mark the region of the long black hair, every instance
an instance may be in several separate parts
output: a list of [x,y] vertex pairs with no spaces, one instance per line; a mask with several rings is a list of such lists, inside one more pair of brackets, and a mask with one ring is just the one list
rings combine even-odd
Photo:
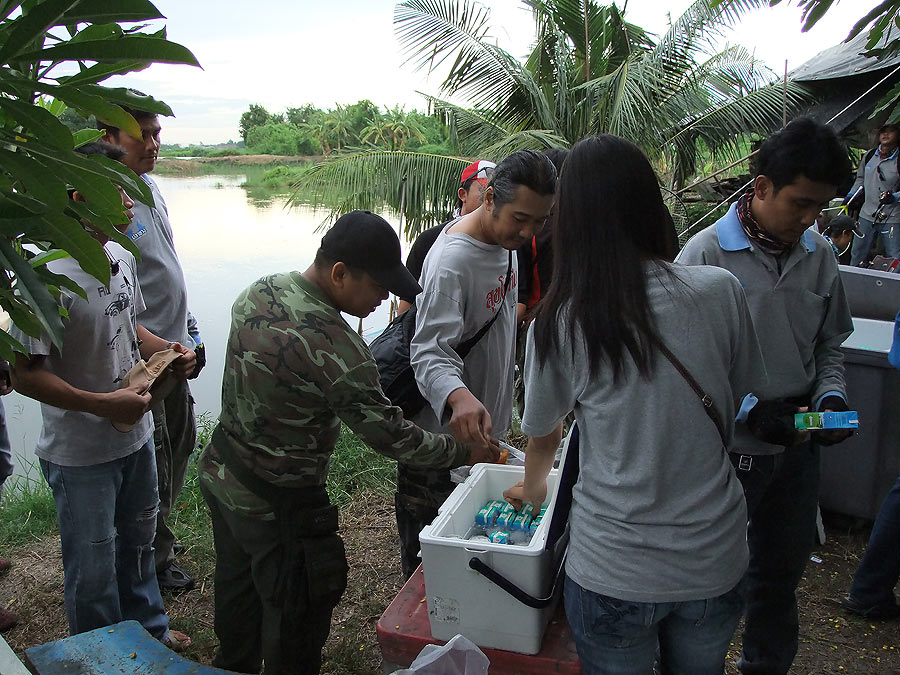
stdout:
[[560,323],[571,337],[583,333],[592,378],[600,374],[605,360],[612,369],[614,381],[622,376],[627,356],[632,358],[643,376],[649,376],[652,369],[654,323],[649,304],[644,263],[649,260],[665,261],[670,258],[667,216],[656,177],[644,153],[629,141],[609,133],[581,140],[569,151],[559,183],[553,236],[554,276],[547,294],[537,308],[534,330],[538,361],[544,363],[553,349],[560,347]]

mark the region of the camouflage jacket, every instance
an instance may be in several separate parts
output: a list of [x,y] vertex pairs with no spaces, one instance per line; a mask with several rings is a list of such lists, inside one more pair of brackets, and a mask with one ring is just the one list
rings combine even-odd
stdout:
[[346,322],[320,289],[297,272],[264,276],[239,295],[234,304],[223,377],[222,404],[215,444],[208,446],[200,460],[201,481],[228,508],[261,514],[271,510],[266,503],[247,490],[228,472],[214,446],[228,441],[233,454],[263,480],[287,489],[323,485],[326,481],[330,457],[338,439],[341,421],[375,451],[413,466],[453,467],[466,464],[469,449],[448,436],[429,433],[405,420],[399,408],[392,406],[380,388],[377,367],[364,341]]

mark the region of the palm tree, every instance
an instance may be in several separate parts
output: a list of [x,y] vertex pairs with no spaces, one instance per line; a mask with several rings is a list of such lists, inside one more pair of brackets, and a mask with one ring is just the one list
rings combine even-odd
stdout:
[[350,140],[352,133],[352,128],[348,108],[337,103],[335,109],[327,113],[326,120],[327,127],[330,129],[332,137],[335,141],[335,150],[340,151],[342,146],[342,141]]
[[[535,16],[536,42],[524,64],[495,44],[489,33],[489,9],[473,0],[405,0],[395,8],[395,30],[402,47],[416,69],[449,69],[437,96],[426,96],[435,112],[447,120],[461,156],[499,159],[517,148],[567,147],[586,135],[608,132],[631,138],[668,171],[673,185],[679,185],[695,171],[698,156],[707,151],[718,157],[735,158],[742,139],[777,128],[782,122],[782,88],[771,86],[775,76],[740,46],[713,52],[712,41],[748,9],[768,5],[768,0],[722,0],[713,8],[708,0],[696,0],[659,40],[627,21],[615,5],[602,6],[594,0],[523,0]],[[458,158],[455,163],[404,153],[371,158],[365,153],[318,166],[308,173],[300,191],[316,186],[324,199],[329,193],[322,186],[373,180],[396,186],[407,176],[406,192],[423,179],[441,188],[418,202],[384,189],[387,205],[403,208],[408,236],[443,217],[450,198],[444,197],[468,159]],[[796,110],[809,97],[799,85],[787,85],[788,110]],[[431,172],[439,170],[449,171],[438,181]],[[367,196],[379,191],[366,187]]]

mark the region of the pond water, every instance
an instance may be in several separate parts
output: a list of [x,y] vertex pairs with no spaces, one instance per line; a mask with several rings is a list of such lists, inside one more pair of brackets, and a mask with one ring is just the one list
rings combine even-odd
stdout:
[[[219,414],[221,378],[224,364],[224,347],[229,327],[231,306],[238,293],[259,277],[275,272],[306,269],[313,261],[322,233],[315,230],[328,214],[307,207],[285,208],[286,195],[264,190],[242,188],[243,175],[210,175],[198,177],[155,177],[168,206],[177,248],[187,281],[190,309],[197,319],[207,348],[208,363],[200,377],[190,382],[198,413]],[[32,452],[42,426],[39,404],[14,392],[3,398],[17,474],[35,477],[40,474]],[[386,302],[362,322],[364,334],[377,333],[388,321],[389,306]],[[348,322],[356,329],[359,319],[347,316]],[[397,220],[390,214],[382,214],[395,226]],[[404,260],[408,245],[404,242]]]

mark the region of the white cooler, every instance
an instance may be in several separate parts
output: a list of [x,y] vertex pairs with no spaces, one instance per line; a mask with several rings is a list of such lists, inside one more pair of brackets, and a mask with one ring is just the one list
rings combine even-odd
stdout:
[[544,631],[555,609],[562,583],[553,586],[561,566],[568,538],[567,530],[549,551],[546,546],[556,500],[558,472],[555,468],[548,477],[548,509],[528,545],[495,544],[488,542],[471,542],[465,539],[473,526],[477,512],[491,499],[502,500],[502,492],[524,479],[524,467],[480,464],[474,467],[465,483],[458,485],[439,510],[439,516],[419,534],[431,631],[434,639],[447,640],[460,633],[480,646],[531,654],[539,652]]

